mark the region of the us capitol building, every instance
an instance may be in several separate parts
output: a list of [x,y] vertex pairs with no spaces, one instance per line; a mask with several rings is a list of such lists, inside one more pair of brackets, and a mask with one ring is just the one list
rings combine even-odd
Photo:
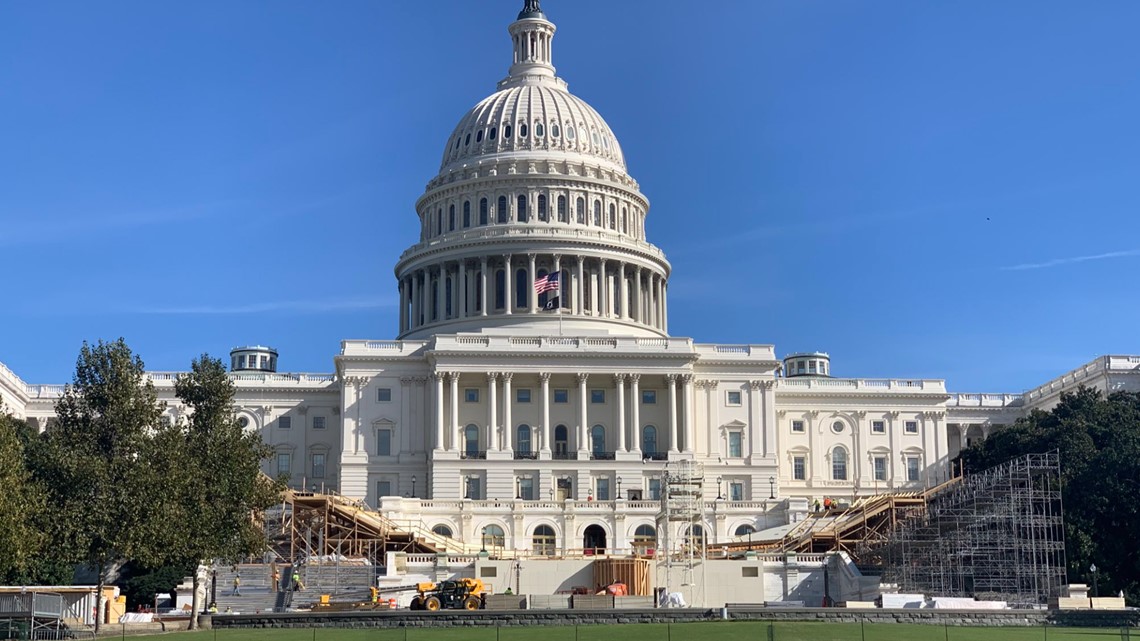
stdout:
[[[254,346],[231,352],[240,423],[262,435],[275,451],[264,471],[288,476],[293,487],[321,488],[360,498],[388,515],[470,543],[526,549],[541,538],[544,549],[630,548],[655,536],[663,475],[681,460],[704,464],[705,536],[713,543],[793,521],[818,498],[843,498],[933,486],[950,477],[950,461],[964,448],[1034,408],[1047,408],[1079,385],[1140,391],[1140,356],[1104,356],[1024,394],[952,394],[942,380],[874,379],[838,377],[827,354],[815,352],[778,357],[774,346],[705,344],[669,334],[668,285],[672,266],[645,234],[649,202],[628,170],[617,137],[596,110],[569,91],[552,64],[554,25],[533,0],[508,27],[513,47],[507,76],[463,117],[446,140],[440,170],[416,203],[421,237],[400,256],[394,268],[401,306],[396,340],[344,340],[332,374],[279,374],[276,350]],[[64,386],[28,384],[0,364],[0,395],[9,411],[46,429]],[[172,392],[177,373],[151,372],[171,420],[184,414]]]

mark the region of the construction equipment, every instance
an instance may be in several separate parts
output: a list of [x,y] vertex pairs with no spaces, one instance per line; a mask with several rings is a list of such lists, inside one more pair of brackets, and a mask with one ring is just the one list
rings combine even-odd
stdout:
[[437,583],[425,582],[417,584],[418,595],[411,602],[410,609],[417,610],[437,611],[441,609],[454,609],[477,610],[483,607],[485,595],[485,587],[482,580],[473,578],[465,578],[457,580],[450,580]]

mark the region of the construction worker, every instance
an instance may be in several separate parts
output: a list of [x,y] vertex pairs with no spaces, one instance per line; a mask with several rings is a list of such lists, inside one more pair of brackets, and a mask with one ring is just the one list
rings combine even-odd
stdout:
[[292,586],[294,592],[305,589],[298,571],[294,570],[291,577],[292,581]]
[[216,614],[218,613],[218,609],[216,605],[216,603],[210,603],[208,610],[209,614]]
[[270,579],[271,577],[272,588],[274,592],[280,591],[280,573],[277,567],[273,566]]
[[513,591],[512,591],[511,587],[508,586],[505,590],[504,593],[506,595],[513,595]]
[[370,595],[370,599],[373,604],[378,603],[378,589],[375,587],[369,587]]
[[234,576],[233,583],[233,591],[232,596],[241,596],[240,590],[240,586],[241,582],[240,573],[239,573]]

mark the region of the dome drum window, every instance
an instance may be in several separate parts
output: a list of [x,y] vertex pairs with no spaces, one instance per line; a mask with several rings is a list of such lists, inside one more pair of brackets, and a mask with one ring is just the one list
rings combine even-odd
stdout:
[[566,139],[573,141],[576,136],[575,132],[575,128],[571,125],[567,125],[566,130]]
[[528,125],[525,123],[519,123],[519,137],[523,139],[527,138],[528,134]]
[[543,124],[540,122],[535,124],[535,138],[542,138],[545,134],[545,129]]
[[512,138],[513,129],[511,124],[505,124],[504,127],[504,137],[508,139]]
[[492,127],[490,130],[489,135],[489,139],[494,141],[497,137],[497,133],[498,131],[497,127]]
[[551,138],[560,138],[560,129],[558,124],[555,123],[551,125]]
[[481,128],[476,134],[476,142],[478,143],[482,142],[483,138],[483,131]]

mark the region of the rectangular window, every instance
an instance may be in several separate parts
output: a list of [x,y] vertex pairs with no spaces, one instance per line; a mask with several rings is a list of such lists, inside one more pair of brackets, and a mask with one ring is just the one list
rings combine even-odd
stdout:
[[392,496],[392,489],[391,482],[387,480],[382,480],[376,482],[377,496],[377,503],[379,503],[379,498],[387,496]]
[[326,426],[325,417],[321,416],[314,416],[312,425],[313,429],[325,429]]
[[465,478],[465,498],[476,500],[482,500],[480,477],[476,476],[470,476]]
[[738,458],[742,457],[742,432],[736,431],[732,431],[728,433],[728,456],[732,458]]
[[596,404],[605,404],[605,389],[592,389],[591,392],[591,403]]
[[378,388],[377,391],[377,402],[384,403],[391,402],[392,398],[392,392],[391,388]]
[[795,433],[805,433],[805,425],[804,421],[800,420],[793,420],[791,424],[791,431]]
[[816,373],[816,362],[814,361],[810,361],[809,364],[809,370],[808,368],[809,373]]
[[876,456],[874,459],[874,480],[879,481],[887,481],[887,458],[882,456]]
[[727,392],[727,405],[732,406],[741,406],[741,392],[737,390],[731,390]]
[[523,500],[536,500],[534,483],[534,479],[531,477],[519,477],[519,497]]
[[554,404],[564,404],[568,403],[568,389],[555,389],[553,393]]
[[885,434],[885,421],[879,420],[874,420],[871,424],[871,432],[875,434]]
[[802,456],[795,456],[793,459],[793,480],[806,480],[806,457]]
[[470,403],[479,403],[479,389],[475,388],[466,388],[464,392],[465,396],[465,402]]
[[323,479],[325,476],[325,453],[314,453],[312,456],[312,469],[311,476],[315,479]]
[[609,478],[597,478],[595,482],[596,492],[595,500],[603,501],[611,500],[610,491],[610,483]]
[[286,452],[284,453],[278,453],[277,458],[277,475],[290,475],[291,471],[291,454]]
[[648,481],[648,498],[655,501],[661,499],[661,479],[657,478],[650,478]]
[[918,481],[920,480],[920,464],[918,457],[907,457],[906,461],[907,471],[907,480],[911,482]]
[[650,404],[656,404],[656,398],[657,398],[655,390],[644,390],[641,392],[642,396],[642,403],[647,405]]
[[278,420],[278,425],[280,429],[291,429],[291,416],[281,416]]
[[242,355],[243,356],[238,356],[238,368],[241,369],[245,369],[246,367],[246,356]]
[[729,499],[733,501],[744,501],[744,483],[737,481],[729,482]]
[[526,388],[521,388],[516,390],[516,402],[522,404],[531,402],[531,390]]
[[918,421],[905,421],[905,432],[908,434],[918,434]]
[[391,445],[392,429],[377,429],[377,456],[392,456]]

